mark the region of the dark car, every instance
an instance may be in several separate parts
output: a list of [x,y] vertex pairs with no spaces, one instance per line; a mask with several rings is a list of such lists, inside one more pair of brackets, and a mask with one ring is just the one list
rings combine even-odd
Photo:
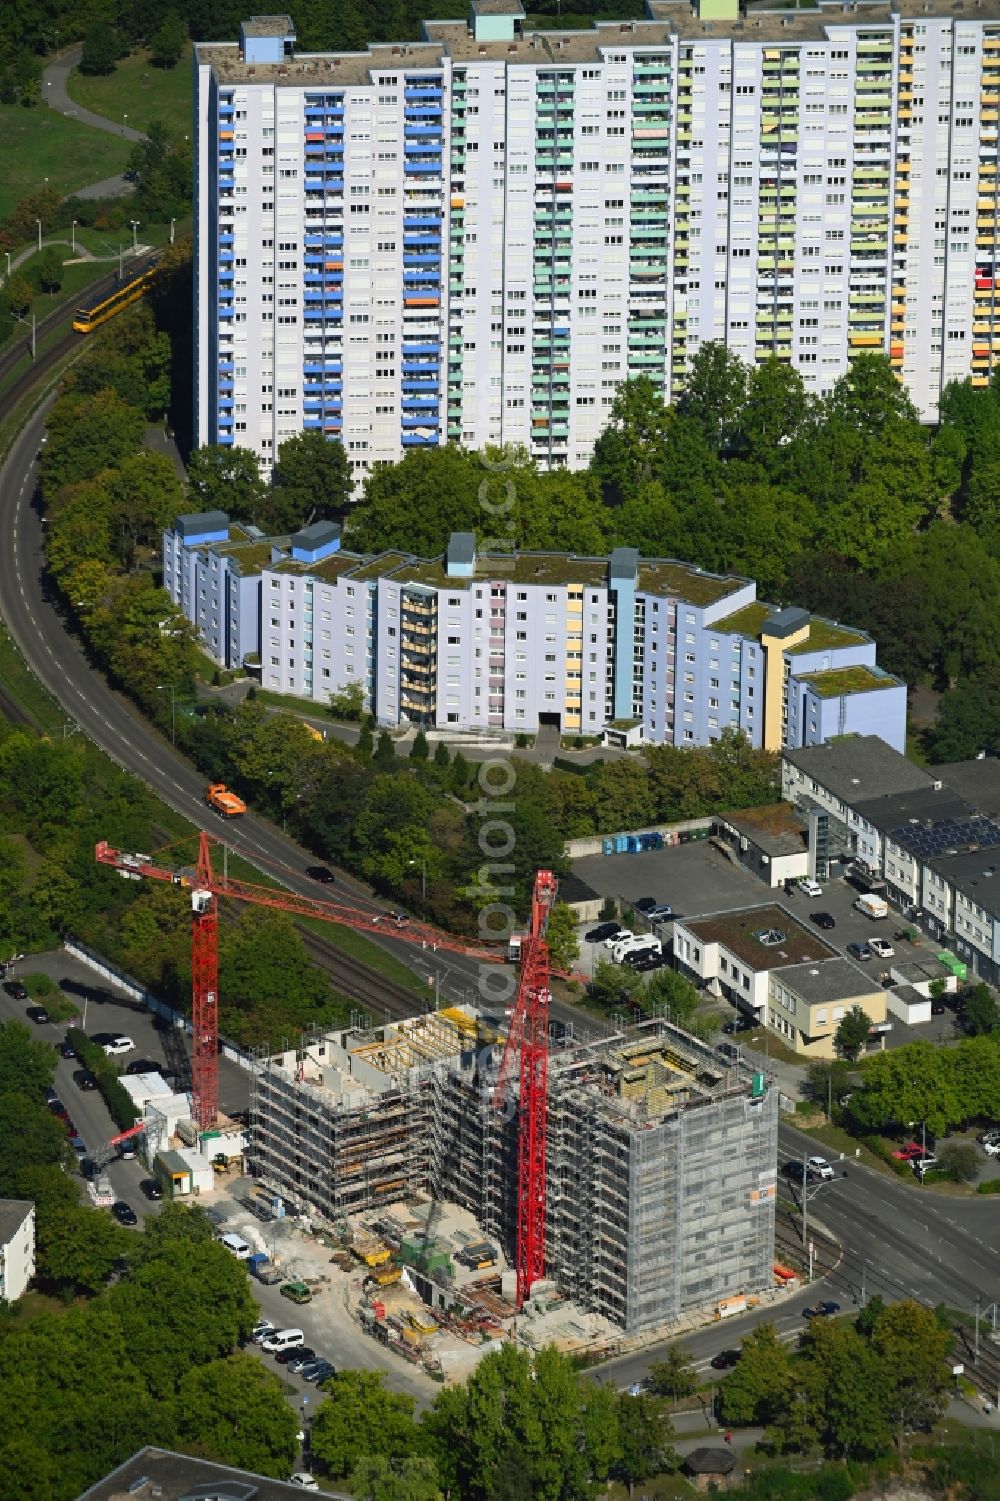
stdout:
[[942,1015],[946,1013],[947,1008],[943,1000],[939,999],[932,999],[931,1005],[932,1015]]
[[146,1198],[151,1201],[158,1201],[163,1199],[163,1188],[159,1181],[155,1179],[145,1179],[140,1184],[140,1188]]
[[740,1058],[740,1048],[731,1044],[726,1042],[722,1042],[715,1047],[717,1052],[727,1059],[736,1060]]
[[585,941],[593,943],[600,943],[619,931],[621,925],[616,921],[607,921],[586,932]]
[[336,1369],[332,1363],[324,1359],[300,1368],[298,1373],[304,1381],[311,1383],[318,1383],[336,1375]]
[[712,1369],[721,1371],[733,1369],[739,1361],[741,1354],[741,1350],[731,1349],[726,1349],[715,1355],[710,1362]]
[[125,1071],[127,1075],[135,1075],[147,1073],[156,1073],[161,1071],[161,1064],[148,1059],[139,1059],[130,1061],[127,1066]]
[[306,1346],[298,1346],[277,1352],[274,1357],[277,1363],[289,1366],[294,1370],[297,1365],[307,1365],[318,1359],[317,1353],[313,1348]]
[[86,1156],[87,1150],[86,1145],[82,1138],[77,1135],[70,1136],[69,1145],[78,1158],[82,1160]]
[[735,1034],[750,1028],[751,1024],[746,1018],[740,1017],[728,1019],[723,1025],[722,1031],[727,1034]]
[[327,866],[321,865],[307,867],[305,874],[311,879],[322,884],[331,884],[335,883],[335,875]]
[[26,1013],[27,1017],[34,1023],[39,1025],[48,1023],[50,1018],[46,1008],[39,1006],[28,1006]]
[[656,899],[651,897],[645,897],[637,900],[632,904],[635,910],[641,913],[647,913],[655,908],[659,905]]
[[8,981],[3,984],[3,989],[6,994],[13,999],[18,1000],[24,1000],[28,999],[28,992],[24,985],[16,981]]
[[832,930],[835,926],[835,919],[829,912],[823,911],[818,911],[810,914],[810,921],[823,930]]
[[109,1032],[99,1032],[91,1035],[90,1039],[95,1045],[103,1047],[114,1042],[118,1034]]
[[840,1304],[834,1301],[823,1301],[803,1309],[803,1317],[808,1319],[832,1316],[840,1312]]
[[72,1044],[65,1040],[56,1045],[61,1057],[64,1059],[71,1060],[76,1058],[76,1052]]
[[117,1201],[111,1205],[111,1212],[122,1226],[134,1226],[138,1224],[138,1217],[130,1205],[123,1201]]
[[66,1108],[62,1101],[52,1091],[46,1102],[47,1107],[53,1115],[66,1117],[67,1113]]
[[94,1074],[89,1070],[84,1068],[74,1071],[73,1076],[74,1083],[82,1090],[87,1091],[97,1089],[97,1080]]
[[866,941],[848,943],[846,951],[849,956],[863,962],[869,962],[873,957],[872,950]]
[[792,1159],[785,1163],[781,1170],[784,1176],[793,1182],[802,1183],[806,1176],[806,1170],[803,1162],[796,1159]]
[[631,966],[636,972],[643,973],[658,969],[667,965],[670,961],[661,954],[654,953],[649,955],[642,954]]

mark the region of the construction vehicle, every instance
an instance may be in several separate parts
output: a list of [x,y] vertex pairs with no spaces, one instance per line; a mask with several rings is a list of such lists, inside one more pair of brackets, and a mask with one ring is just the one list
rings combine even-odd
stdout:
[[401,1278],[401,1267],[392,1263],[386,1263],[375,1268],[365,1279],[365,1284],[383,1288],[397,1283]]
[[250,1256],[247,1261],[248,1268],[253,1276],[264,1285],[274,1285],[281,1282],[285,1275],[277,1268],[265,1253],[255,1253]]
[[[177,870],[120,850],[101,840],[95,847],[95,861],[119,872],[190,888],[192,916],[192,1084],[195,1120],[203,1130],[215,1124],[218,1110],[218,898],[224,896],[268,908],[339,923],[356,930],[369,931],[380,921],[380,915],[297,894],[284,888],[261,886],[213,871],[209,835],[201,831],[195,869]],[[471,944],[424,923],[403,919],[401,930],[398,913],[393,938],[427,950],[448,950],[488,963],[502,962],[503,955],[495,946]],[[208,791],[219,790],[220,784],[213,784]],[[246,806],[237,798],[241,813]]]
[[247,806],[245,802],[222,783],[213,783],[208,785],[205,794],[205,801],[208,806],[226,818],[232,818],[241,816],[247,812]]
[[391,1256],[391,1249],[376,1237],[359,1232],[355,1232],[351,1248],[355,1256],[367,1266],[373,1268],[388,1262]]

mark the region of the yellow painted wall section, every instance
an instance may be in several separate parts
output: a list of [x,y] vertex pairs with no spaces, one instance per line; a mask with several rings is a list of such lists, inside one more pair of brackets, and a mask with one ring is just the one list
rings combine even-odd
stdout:
[[772,637],[762,632],[760,639],[766,657],[764,696],[763,748],[767,751],[779,753],[782,748],[783,653],[788,649],[808,639],[809,628],[805,625],[801,630],[783,638]]

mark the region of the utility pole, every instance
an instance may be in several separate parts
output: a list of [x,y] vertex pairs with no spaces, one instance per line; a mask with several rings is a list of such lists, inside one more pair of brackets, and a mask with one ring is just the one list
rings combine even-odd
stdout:
[[36,221],[38,236],[38,250],[41,251],[42,247],[42,222],[39,217]]
[[803,1166],[802,1185],[802,1191],[803,1247],[807,1247],[808,1195],[807,1187],[808,1179],[808,1149],[804,1149],[802,1161]]
[[979,1318],[980,1304],[980,1299],[977,1295],[976,1301],[975,1316],[974,1349],[974,1360],[977,1365],[979,1357],[979,1346],[980,1322]]

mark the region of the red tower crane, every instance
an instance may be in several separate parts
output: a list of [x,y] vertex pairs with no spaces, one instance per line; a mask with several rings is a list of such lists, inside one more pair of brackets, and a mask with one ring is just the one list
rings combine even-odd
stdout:
[[519,1056],[517,1207],[517,1307],[522,1308],[534,1282],[544,1277],[546,1217],[546,1146],[548,1090],[548,1014],[550,971],[546,929],[558,886],[554,874],[538,870],[534,884],[529,931],[521,947],[521,970],[517,997],[502,1059],[494,1103],[499,1107],[507,1100],[515,1053]]
[[364,931],[391,921],[394,938],[423,948],[444,949],[489,962],[502,962],[503,955],[494,949],[470,945],[427,924],[371,913],[314,898],[301,896],[286,889],[267,887],[213,872],[210,837],[202,831],[195,870],[173,868],[155,863],[151,857],[117,850],[103,840],[95,846],[96,862],[115,869],[126,879],[154,879],[190,889],[193,918],[192,943],[192,1081],[195,1120],[203,1130],[213,1125],[218,1111],[218,898],[222,896],[302,916],[319,918]]

